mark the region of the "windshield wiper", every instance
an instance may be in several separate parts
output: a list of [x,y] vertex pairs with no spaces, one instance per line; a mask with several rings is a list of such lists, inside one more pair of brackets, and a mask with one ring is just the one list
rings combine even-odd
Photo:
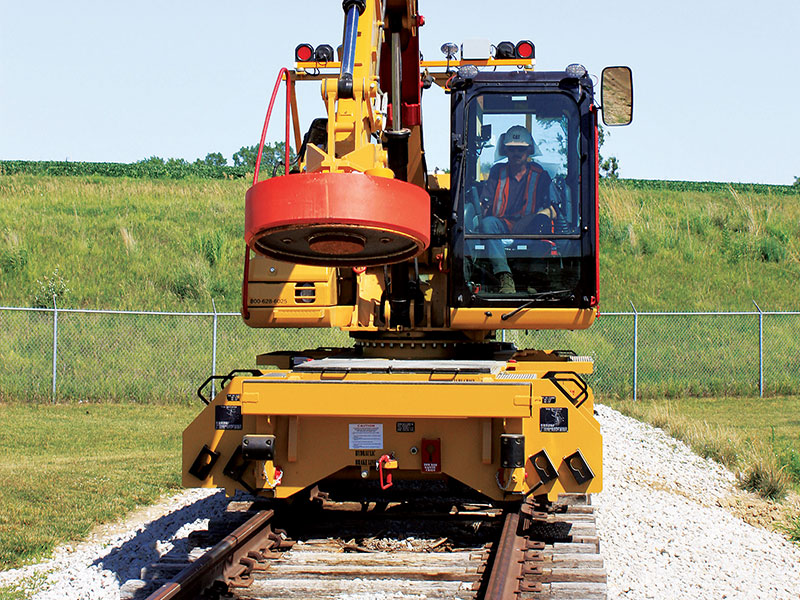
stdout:
[[571,295],[570,290],[557,290],[555,291],[541,292],[534,294],[532,298],[510,312],[501,315],[501,320],[507,320],[522,310],[529,307],[537,301],[544,298],[554,298],[566,295]]

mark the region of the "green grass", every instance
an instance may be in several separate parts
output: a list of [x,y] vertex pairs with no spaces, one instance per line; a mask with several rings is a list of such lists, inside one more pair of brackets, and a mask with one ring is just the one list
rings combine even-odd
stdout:
[[791,540],[795,542],[800,543],[800,517],[796,517],[793,521],[786,529],[786,534]]
[[[30,306],[42,281],[57,269],[70,292],[58,300],[63,307],[159,310],[210,310],[213,297],[220,312],[239,309],[243,248],[244,195],[250,183],[245,180],[154,180],[93,176],[71,177],[5,175],[0,178],[0,305]],[[632,300],[639,310],[751,310],[753,298],[766,310],[796,309],[795,283],[800,276],[800,195],[792,187],[709,184],[685,185],[621,181],[601,185],[601,308],[606,311],[628,311]]]
[[56,269],[70,291],[58,300],[61,307],[148,310],[211,310],[211,301],[214,297],[219,312],[239,310],[243,253],[243,198],[248,185],[244,180],[182,180],[178,181],[93,177],[41,177],[17,175],[0,177],[0,305],[31,306],[43,279],[51,276]]
[[0,600],[26,600],[30,598],[45,586],[47,575],[44,573],[38,573],[30,577],[20,580],[14,585],[0,587]]
[[800,491],[800,471],[797,458],[800,451],[800,396],[782,396],[770,398],[729,397],[711,398],[685,398],[678,400],[643,400],[636,402],[610,399],[603,401],[615,409],[661,428],[673,436],[684,441],[702,456],[714,459],[739,473],[742,486],[767,498],[780,499],[790,487]]
[[737,186],[719,186],[711,191],[663,189],[631,189],[624,182],[620,185],[608,184],[601,187],[600,223],[601,243],[601,301],[606,311],[630,310],[629,299],[639,311],[660,310],[752,310],[754,298],[764,310],[796,310],[794,291],[800,272],[800,194],[766,188],[759,193]]
[[149,504],[166,492],[177,490],[180,485],[180,433],[198,411],[198,407],[182,405],[149,406],[92,404],[48,405],[10,403],[0,405],[3,426],[0,432],[0,478],[3,482],[3,492],[0,496],[0,570],[16,567],[47,555],[56,545],[85,538],[94,525],[119,518],[136,506]]
[[27,596],[24,591],[19,588],[15,586],[13,587],[0,587],[0,600],[24,600]]

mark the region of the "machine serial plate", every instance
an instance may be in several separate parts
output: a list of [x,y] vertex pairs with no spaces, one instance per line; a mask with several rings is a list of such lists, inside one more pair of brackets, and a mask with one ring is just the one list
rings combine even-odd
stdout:
[[568,432],[568,409],[565,407],[542,407],[540,410],[540,432]]
[[349,424],[349,449],[354,450],[360,450],[383,449],[383,424]]
[[415,421],[396,421],[396,431],[402,433],[413,433],[415,430]]

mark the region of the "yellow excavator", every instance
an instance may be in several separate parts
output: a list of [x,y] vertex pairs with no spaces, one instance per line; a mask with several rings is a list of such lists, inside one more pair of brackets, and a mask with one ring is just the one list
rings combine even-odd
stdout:
[[[628,67],[606,67],[601,76],[601,102],[597,103],[593,79],[582,65],[570,64],[562,71],[535,71],[535,43],[472,39],[442,44],[442,60],[421,61],[418,36],[425,23],[416,0],[343,0],[344,28],[341,46],[298,44],[293,69],[281,69],[262,134],[262,146],[277,92],[286,86],[286,173],[259,181],[258,166],[246,199],[242,318],[253,328],[340,328],[352,336],[352,347],[270,352],[257,356],[257,368],[209,378],[199,392],[207,405],[183,433],[183,484],[188,487],[218,487],[276,499],[300,498],[320,490],[334,499],[381,502],[419,498],[477,497],[497,503],[519,502],[532,494],[554,500],[560,492],[590,493],[602,490],[602,436],[593,412],[594,396],[584,377],[593,370],[592,359],[569,352],[519,348],[497,339],[498,330],[586,329],[598,315],[598,114],[609,125],[625,125],[632,119],[632,75]],[[423,142],[421,101],[438,87],[450,97],[449,128],[450,166],[442,172],[428,172]],[[301,128],[294,88],[309,81],[319,82],[324,108],[305,131]],[[222,389],[213,398],[204,392],[215,379]]]

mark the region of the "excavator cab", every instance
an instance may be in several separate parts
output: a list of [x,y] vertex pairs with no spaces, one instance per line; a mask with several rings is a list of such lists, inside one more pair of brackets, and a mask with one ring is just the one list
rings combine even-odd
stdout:
[[455,183],[452,190],[457,224],[452,230],[452,247],[458,263],[452,286],[452,305],[464,307],[517,306],[525,302],[531,307],[590,308],[597,303],[597,258],[596,197],[593,184],[597,167],[595,110],[591,78],[566,72],[478,73],[472,78],[453,82],[451,127],[453,134],[451,169]]

